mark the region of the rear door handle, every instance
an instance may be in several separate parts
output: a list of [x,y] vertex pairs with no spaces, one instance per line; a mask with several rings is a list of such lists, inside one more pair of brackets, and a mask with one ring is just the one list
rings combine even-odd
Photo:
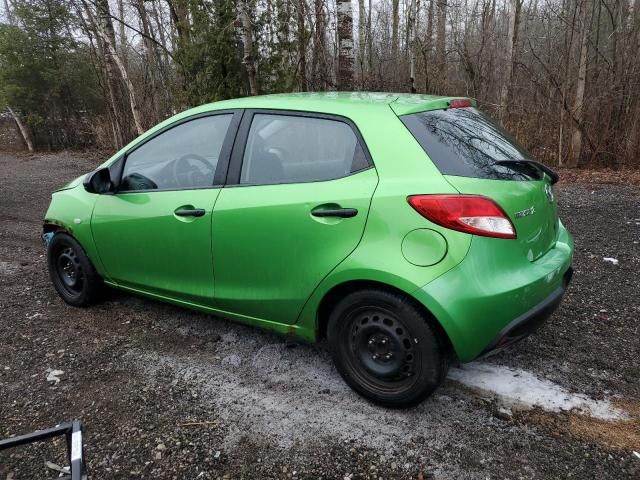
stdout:
[[358,214],[358,210],[354,208],[336,208],[334,209],[322,209],[314,210],[310,213],[316,217],[329,217],[350,218],[354,217]]
[[197,208],[180,208],[182,209],[178,209],[174,212],[176,216],[185,217],[201,217],[205,215],[205,209]]

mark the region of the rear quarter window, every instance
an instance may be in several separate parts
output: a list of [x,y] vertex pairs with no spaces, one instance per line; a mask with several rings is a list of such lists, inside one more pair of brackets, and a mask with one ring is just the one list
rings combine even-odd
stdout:
[[401,120],[421,146],[442,174],[477,178],[511,180],[540,180],[544,174],[537,168],[529,164],[516,164],[506,165],[497,163],[506,160],[525,160],[530,158],[526,151],[485,114],[472,107],[428,111],[401,116]]

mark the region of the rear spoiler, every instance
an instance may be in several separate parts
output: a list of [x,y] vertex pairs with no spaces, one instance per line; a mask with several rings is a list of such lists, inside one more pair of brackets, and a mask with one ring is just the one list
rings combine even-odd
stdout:
[[496,162],[496,164],[501,165],[505,165],[517,163],[523,164],[528,164],[533,165],[549,176],[552,185],[559,181],[559,174],[547,166],[540,162],[534,160],[526,159],[502,160]]
[[405,95],[399,94],[397,98],[392,102],[388,104],[397,116],[401,116],[428,111],[434,110],[454,108],[473,107],[477,107],[477,100],[467,97],[445,97],[425,95]]

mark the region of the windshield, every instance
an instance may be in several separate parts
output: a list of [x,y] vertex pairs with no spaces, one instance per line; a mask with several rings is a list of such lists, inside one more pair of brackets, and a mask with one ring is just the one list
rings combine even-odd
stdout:
[[400,119],[413,135],[437,167],[442,174],[478,178],[516,180],[540,180],[543,176],[542,170],[531,164],[514,162],[508,164],[499,162],[511,160],[530,160],[529,155],[495,123],[486,115],[473,107],[429,111],[401,116]]

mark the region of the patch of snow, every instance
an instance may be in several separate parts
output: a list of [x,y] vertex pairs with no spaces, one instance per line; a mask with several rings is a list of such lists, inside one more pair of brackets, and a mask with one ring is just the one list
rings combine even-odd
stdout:
[[502,403],[528,409],[538,407],[551,412],[570,411],[606,420],[618,420],[626,418],[625,412],[613,407],[608,400],[594,400],[583,394],[574,394],[554,383],[536,376],[528,371],[478,362],[465,365],[461,368],[452,368],[449,373],[449,378],[475,390],[492,395]]
[[19,267],[18,265],[13,263],[2,261],[0,261],[0,275],[10,275],[18,271]]
[[614,265],[618,265],[619,261],[618,259],[610,257],[603,257],[603,261],[611,263]]
[[[450,378],[461,376],[456,369],[443,387],[426,401],[411,409],[397,410],[377,406],[361,398],[343,382],[332,363],[328,351],[323,347],[303,344],[288,349],[288,340],[244,327],[224,324],[224,329],[215,329],[216,324],[203,322],[192,325],[193,334],[205,336],[221,335],[212,352],[187,351],[161,352],[131,349],[126,357],[139,367],[148,382],[168,382],[188,386],[201,402],[208,403],[228,428],[222,448],[235,448],[248,433],[285,449],[307,440],[320,441],[326,439],[355,440],[370,448],[380,448],[406,459],[405,439],[420,435],[434,449],[450,449],[455,430],[450,419],[468,425],[495,421],[494,414],[478,408],[468,391]],[[464,445],[464,440],[454,440],[454,445]],[[451,478],[465,478],[449,471]],[[505,377],[503,369],[493,377]],[[505,401],[504,409],[514,408]],[[479,393],[484,398],[490,395]]]
[[242,358],[238,355],[234,354],[230,354],[232,355],[227,356],[222,359],[222,363],[225,365],[230,365],[235,367],[239,367],[240,366],[242,362]]
[[58,384],[61,380],[59,377],[65,373],[61,370],[57,370],[47,369],[47,373],[48,373],[46,378],[47,382],[54,384]]
[[[426,436],[431,447],[446,448],[452,435],[449,419],[454,416],[464,423],[477,422],[478,412],[469,408],[464,401],[436,395],[413,409],[395,410],[376,406],[362,399],[342,381],[326,353],[306,344],[294,349],[286,348],[286,343],[262,345],[252,342],[250,337],[245,341],[229,347],[235,349],[242,362],[237,367],[228,362],[217,362],[207,355],[171,355],[134,351],[129,352],[130,357],[137,358],[149,379],[166,379],[166,375],[171,375],[195,389],[205,402],[210,402],[216,413],[228,427],[222,448],[233,449],[248,433],[274,441],[280,448],[290,448],[299,442],[309,440],[319,441],[324,438],[337,438],[344,441],[356,440],[371,448],[379,448],[405,456],[405,452],[401,450],[402,441],[412,436]],[[454,472],[452,478],[462,478]]]

